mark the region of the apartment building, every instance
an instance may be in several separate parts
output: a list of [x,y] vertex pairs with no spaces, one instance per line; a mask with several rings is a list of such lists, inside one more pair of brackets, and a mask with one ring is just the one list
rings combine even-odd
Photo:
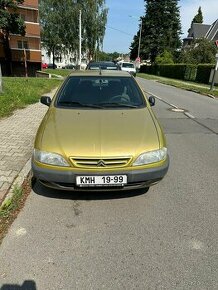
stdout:
[[[9,41],[11,51],[12,59],[12,75],[23,76],[27,75],[30,76],[35,76],[35,72],[41,69],[41,49],[40,28],[39,21],[38,0],[25,0],[22,5],[19,5],[18,12],[25,21],[26,28],[26,32],[25,36],[18,35],[12,34],[10,36],[10,43]],[[2,60],[4,56],[2,48],[0,48],[0,54]],[[4,72],[4,64],[3,66],[3,74]]]

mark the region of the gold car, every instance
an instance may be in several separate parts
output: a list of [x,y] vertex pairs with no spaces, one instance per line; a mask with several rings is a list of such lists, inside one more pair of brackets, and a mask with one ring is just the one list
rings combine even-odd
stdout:
[[147,99],[134,78],[128,72],[99,70],[95,71],[74,72],[66,79],[52,100],[45,96],[41,97],[41,103],[46,104],[49,108],[39,128],[36,136],[32,161],[33,176],[46,186],[66,190],[121,190],[137,188],[148,188],[162,179],[168,171],[169,161],[164,134],[151,108],[155,101],[154,96]]

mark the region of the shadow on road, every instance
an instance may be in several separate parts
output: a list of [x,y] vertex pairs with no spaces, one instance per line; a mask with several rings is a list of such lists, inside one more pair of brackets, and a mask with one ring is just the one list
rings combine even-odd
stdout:
[[115,199],[128,198],[144,194],[150,189],[139,189],[124,191],[64,191],[48,188],[44,186],[38,181],[33,185],[32,189],[36,194],[50,198],[59,199],[80,200],[102,200]]
[[16,284],[6,284],[1,287],[0,290],[37,290],[35,281],[29,280],[25,280],[27,281],[23,281],[25,282],[20,286]]

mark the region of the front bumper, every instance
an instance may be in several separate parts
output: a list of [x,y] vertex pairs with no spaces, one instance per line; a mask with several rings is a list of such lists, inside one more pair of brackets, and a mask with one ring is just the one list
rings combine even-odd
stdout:
[[[109,171],[101,171],[89,173],[73,170],[71,169],[62,171],[62,170],[45,169],[35,164],[32,159],[32,168],[33,176],[46,186],[57,189],[65,190],[74,191],[105,190],[124,190],[148,187],[155,184],[161,180],[166,174],[168,170],[169,166],[169,157],[167,157],[166,161],[163,166],[155,167],[155,168],[132,170],[114,170],[113,172]],[[76,186],[76,176],[80,176],[107,175],[127,175],[128,183],[124,186],[120,187],[116,186],[90,187],[80,187]]]

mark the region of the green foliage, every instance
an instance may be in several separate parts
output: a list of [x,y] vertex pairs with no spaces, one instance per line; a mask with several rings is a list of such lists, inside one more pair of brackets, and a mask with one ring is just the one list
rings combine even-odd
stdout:
[[0,0],[0,30],[3,34],[3,44],[5,57],[7,72],[8,75],[12,74],[11,73],[11,52],[9,44],[9,33],[25,35],[25,25],[24,21],[17,12],[18,5],[23,3],[25,1],[23,0]]
[[164,50],[164,52],[159,55],[155,58],[155,63],[158,64],[172,64],[174,63],[173,58],[173,56],[171,52],[166,50]]
[[23,108],[27,105],[32,104],[38,102],[41,95],[51,90],[59,85],[62,81],[56,79],[34,78],[9,78],[5,77],[7,78],[3,78],[3,93],[0,94],[0,118],[10,115],[15,110],[19,108]]
[[201,7],[199,7],[198,12],[195,16],[192,21],[192,23],[203,23],[203,17],[201,9]]
[[204,83],[208,84],[209,82],[209,81],[211,70],[212,69],[216,66],[215,65],[209,64],[201,64],[203,65],[198,65],[197,70],[196,81],[200,83]]
[[184,80],[195,81],[197,72],[197,66],[195,65],[187,64],[186,67],[184,76]]
[[192,64],[198,64],[211,63],[211,64],[215,63],[215,55],[217,51],[217,49],[214,44],[214,43],[209,41],[206,39],[202,38],[193,42],[189,47],[182,51],[180,58],[180,62]]
[[144,73],[154,75],[170,78],[184,80],[193,81],[208,84],[211,71],[212,68],[214,68],[214,65],[210,64],[197,65],[187,64],[174,64],[170,65],[164,64],[162,65],[141,66],[140,71],[140,73]]
[[[145,7],[146,13],[143,18],[141,46],[141,54],[142,58],[146,59],[150,58],[153,63],[155,58],[165,50],[165,49],[169,51],[174,55],[181,46],[181,42],[180,38],[181,30],[180,16],[178,4],[178,0],[163,0],[161,1],[145,0]],[[136,50],[138,39],[139,32],[134,38],[133,42],[131,45],[131,58],[135,53]]]
[[76,2],[71,0],[65,0],[64,2],[57,0],[40,0],[40,20],[42,28],[42,36],[43,46],[47,49],[49,54],[53,54],[54,59],[64,53],[71,52],[78,52],[79,42],[78,36],[79,32],[79,10],[81,10],[82,16],[82,49],[84,52],[88,51],[89,57],[92,58],[97,48],[99,48],[102,44],[105,31],[108,10],[105,6],[105,0],[77,0]]

